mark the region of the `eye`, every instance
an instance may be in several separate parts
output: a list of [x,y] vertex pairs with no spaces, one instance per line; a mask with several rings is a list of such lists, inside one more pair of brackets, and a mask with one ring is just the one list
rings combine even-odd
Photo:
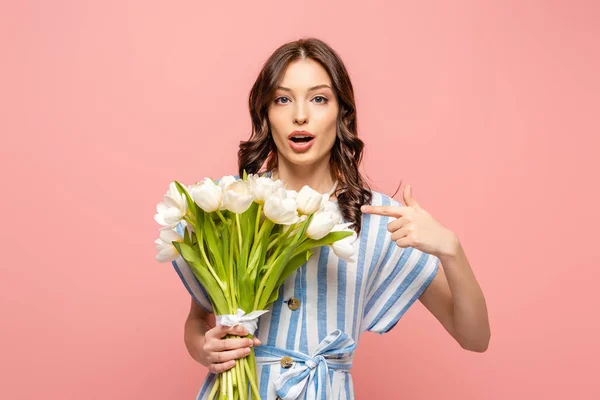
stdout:
[[313,99],[315,100],[320,99],[322,99],[322,101],[318,101],[315,103],[319,104],[323,104],[327,103],[328,99],[323,96],[317,96]]
[[280,98],[281,100],[283,99],[290,100],[287,97],[283,96],[276,98],[275,101],[276,104],[287,104],[287,102],[281,103],[279,102]]

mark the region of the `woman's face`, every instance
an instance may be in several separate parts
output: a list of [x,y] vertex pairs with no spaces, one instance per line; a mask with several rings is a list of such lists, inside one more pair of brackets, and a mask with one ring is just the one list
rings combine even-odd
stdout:
[[336,96],[333,91],[330,77],[324,68],[317,62],[311,59],[300,59],[289,64],[285,72],[284,78],[275,93],[275,97],[268,107],[268,117],[273,138],[281,161],[281,156],[294,165],[308,165],[328,159],[336,138],[336,122],[338,114],[338,104]]

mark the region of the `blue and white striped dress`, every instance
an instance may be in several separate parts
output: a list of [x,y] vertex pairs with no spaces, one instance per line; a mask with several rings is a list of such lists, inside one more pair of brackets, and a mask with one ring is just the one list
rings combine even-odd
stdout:
[[[263,400],[290,399],[355,399],[350,369],[354,353],[361,333],[367,331],[383,334],[391,330],[402,316],[424,291],[437,273],[439,258],[410,247],[401,249],[391,239],[387,226],[393,217],[363,214],[361,231],[355,244],[357,253],[354,264],[340,260],[328,246],[316,248],[307,262],[288,277],[280,289],[278,298],[269,308],[269,312],[260,317],[256,335],[264,345],[255,347],[260,394]],[[180,257],[172,264],[195,302],[212,314],[213,309],[205,291],[193,274],[184,259]],[[396,200],[373,190],[372,206],[401,205]],[[196,400],[207,400],[215,375],[209,372],[197,395]],[[291,368],[282,367],[280,361],[283,356],[290,356],[294,362]],[[298,299],[300,306],[294,310],[287,306],[290,298]],[[176,228],[183,233],[181,224]]]

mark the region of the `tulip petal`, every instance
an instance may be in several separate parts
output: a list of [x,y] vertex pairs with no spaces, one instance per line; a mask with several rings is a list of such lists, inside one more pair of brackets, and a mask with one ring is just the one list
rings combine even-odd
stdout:
[[177,232],[174,230],[164,230],[160,232],[160,239],[168,243],[170,243],[173,241],[183,241],[183,237]]
[[157,209],[157,213],[161,214],[168,209],[168,207],[164,202],[160,202],[159,204],[158,202],[156,209]]
[[331,212],[327,211],[319,211],[314,214],[312,219],[307,229],[306,234],[308,237],[314,240],[317,240],[321,239],[331,232],[332,228],[336,225],[336,221],[334,220],[334,216]]
[[181,220],[183,216],[181,210],[177,208],[171,207],[166,211],[164,215],[164,219],[167,224],[172,224],[177,223]]
[[177,250],[174,246],[169,247],[171,248],[165,248],[159,252],[156,256],[157,261],[162,263],[167,262],[171,262],[175,260],[179,257],[179,254]]

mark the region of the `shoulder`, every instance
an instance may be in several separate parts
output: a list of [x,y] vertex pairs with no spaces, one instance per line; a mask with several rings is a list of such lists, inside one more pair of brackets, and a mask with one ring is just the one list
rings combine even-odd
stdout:
[[398,201],[384,193],[373,190],[370,190],[370,191],[372,195],[372,199],[370,205],[375,206],[403,206]]
[[[362,215],[362,223],[363,229],[368,236],[376,238],[377,242],[384,244],[390,242],[391,234],[388,230],[388,224],[395,220],[394,217],[376,214],[364,213]],[[386,206],[402,206],[398,201],[386,194],[378,191],[371,190],[372,197],[370,205],[375,207]]]

